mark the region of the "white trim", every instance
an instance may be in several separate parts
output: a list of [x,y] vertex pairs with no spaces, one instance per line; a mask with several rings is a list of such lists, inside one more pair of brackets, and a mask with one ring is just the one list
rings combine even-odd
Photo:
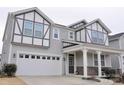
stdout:
[[124,50],[120,49],[112,48],[113,47],[101,46],[97,45],[85,44],[82,43],[82,44],[71,47],[70,47],[63,49],[63,51],[64,53],[77,51],[80,50],[82,50],[84,48],[91,50],[100,51],[114,53],[119,54],[124,52]]
[[88,76],[87,71],[87,65],[88,67],[87,61],[88,63],[87,58],[87,51],[89,50],[84,49],[82,50],[83,54],[83,65],[84,73],[84,77],[87,77]]
[[97,51],[98,61],[98,76],[101,77],[102,76],[101,63],[101,51]]

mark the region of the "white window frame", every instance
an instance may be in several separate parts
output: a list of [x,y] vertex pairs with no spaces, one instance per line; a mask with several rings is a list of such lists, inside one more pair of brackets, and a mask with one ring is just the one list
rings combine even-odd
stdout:
[[[58,40],[60,40],[60,36],[59,33],[60,35],[59,30],[58,28],[54,28],[53,31],[53,39]],[[54,35],[56,32],[58,34],[58,38],[55,38]]]
[[[70,40],[74,40],[75,39],[74,36],[74,32],[73,31],[69,31],[68,34],[68,39]],[[70,38],[71,34],[72,33],[73,33],[73,37],[72,35],[73,38]]]

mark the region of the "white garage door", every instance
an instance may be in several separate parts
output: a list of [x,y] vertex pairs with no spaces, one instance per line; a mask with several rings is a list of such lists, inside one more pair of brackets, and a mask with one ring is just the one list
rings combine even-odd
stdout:
[[20,75],[61,75],[62,73],[62,61],[60,56],[51,56],[47,55],[49,56],[43,55],[39,55],[29,54],[19,53],[18,55],[16,65],[17,63],[17,73],[15,74]]

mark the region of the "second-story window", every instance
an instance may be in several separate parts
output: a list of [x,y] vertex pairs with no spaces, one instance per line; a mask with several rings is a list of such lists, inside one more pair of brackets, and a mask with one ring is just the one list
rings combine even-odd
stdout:
[[104,33],[97,31],[91,31],[91,36],[92,34],[91,38],[92,36],[92,42],[94,43],[103,44],[104,40]]
[[53,39],[59,40],[59,30],[55,28],[54,27],[53,34]]
[[25,19],[24,24],[24,30],[23,34],[27,36],[32,36],[33,34],[33,22],[29,21],[26,21]]
[[74,32],[70,31],[69,30],[68,36],[69,40],[74,40]]
[[34,30],[34,36],[37,37],[42,38],[43,36],[43,24],[37,23],[35,23]]

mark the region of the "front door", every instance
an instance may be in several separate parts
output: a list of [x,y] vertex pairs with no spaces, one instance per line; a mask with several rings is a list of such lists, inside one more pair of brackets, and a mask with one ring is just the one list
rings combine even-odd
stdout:
[[69,54],[69,74],[74,74],[74,54]]

